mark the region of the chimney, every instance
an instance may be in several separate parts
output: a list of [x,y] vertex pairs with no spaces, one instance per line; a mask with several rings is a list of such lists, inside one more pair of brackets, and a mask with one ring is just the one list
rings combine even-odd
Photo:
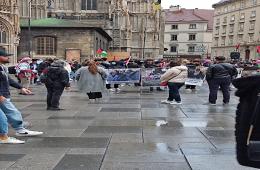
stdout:
[[180,9],[180,5],[176,5],[178,6],[170,6],[169,12],[170,11],[175,12],[176,11],[180,11],[181,7]]

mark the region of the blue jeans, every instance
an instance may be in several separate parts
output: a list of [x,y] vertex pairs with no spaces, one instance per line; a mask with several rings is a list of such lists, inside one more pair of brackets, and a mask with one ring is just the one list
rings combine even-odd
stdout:
[[4,102],[0,103],[0,135],[4,135],[8,134],[8,122],[16,131],[22,129],[23,129],[23,121],[21,113],[13,104],[10,99],[6,99]]
[[176,83],[168,82],[169,94],[168,101],[172,101],[175,100],[177,102],[181,102],[181,98],[179,93],[179,89],[185,84],[183,83]]

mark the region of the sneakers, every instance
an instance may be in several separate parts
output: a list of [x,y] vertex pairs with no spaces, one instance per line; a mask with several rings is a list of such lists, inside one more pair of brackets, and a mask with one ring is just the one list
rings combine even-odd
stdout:
[[171,100],[169,104],[174,105],[181,105],[183,103],[180,102],[172,101]]
[[44,134],[42,133],[44,132],[32,131],[26,129],[22,129],[16,132],[16,136],[36,136]]
[[161,103],[164,104],[170,104],[171,101],[166,100],[162,100]]
[[166,100],[162,100],[161,103],[164,104],[178,105],[179,105],[183,104],[180,102],[170,101]]
[[0,140],[0,144],[24,144],[25,142],[26,141],[19,140],[15,138],[11,137],[8,137],[8,138],[4,140]]

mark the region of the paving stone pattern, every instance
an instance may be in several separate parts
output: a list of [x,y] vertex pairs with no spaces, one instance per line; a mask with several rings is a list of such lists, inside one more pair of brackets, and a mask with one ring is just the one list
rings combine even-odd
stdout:
[[[168,170],[187,170],[191,169],[198,170],[244,170],[251,169],[238,165],[235,155],[234,124],[236,107],[238,100],[233,94],[230,106],[221,106],[222,98],[220,94],[217,106],[211,106],[203,105],[207,100],[208,91],[206,86],[194,93],[187,93],[183,89],[181,93],[184,105],[177,106],[161,104],[161,100],[167,97],[167,91],[159,92],[150,92],[145,88],[141,93],[139,88],[126,86],[122,88],[121,93],[117,94],[106,92],[101,102],[90,103],[85,94],[81,94],[74,88],[69,92],[64,91],[60,105],[67,110],[59,111],[46,111],[46,89],[42,86],[32,86],[35,95],[29,96],[18,96],[16,90],[12,90],[13,101],[22,112],[25,120],[29,122],[31,129],[45,132],[43,136],[31,138],[20,138],[26,140],[26,145],[0,145],[0,169],[12,170],[17,169],[46,170],[52,169],[57,170]],[[10,129],[10,136],[14,135],[14,131]]]

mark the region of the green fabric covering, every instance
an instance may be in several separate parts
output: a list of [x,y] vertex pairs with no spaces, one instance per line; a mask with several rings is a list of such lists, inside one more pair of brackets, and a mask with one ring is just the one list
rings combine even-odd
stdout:
[[[43,19],[31,20],[31,27],[91,27],[88,24],[77,21],[71,20],[60,19],[52,18],[47,18]],[[28,19],[22,19],[20,22],[20,26],[23,27],[28,27]]]

